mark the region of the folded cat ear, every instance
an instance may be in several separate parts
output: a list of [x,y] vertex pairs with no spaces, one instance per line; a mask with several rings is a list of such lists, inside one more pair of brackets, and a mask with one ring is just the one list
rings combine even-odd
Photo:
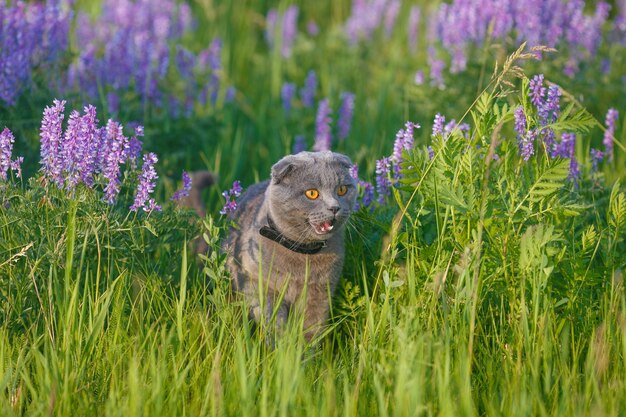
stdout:
[[347,169],[350,169],[353,164],[349,157],[343,154],[337,153],[333,153],[333,157],[335,161],[336,161],[343,167]]
[[271,171],[271,175],[273,183],[277,184],[281,182],[284,178],[292,172],[296,166],[296,161],[292,154],[283,158],[273,165]]

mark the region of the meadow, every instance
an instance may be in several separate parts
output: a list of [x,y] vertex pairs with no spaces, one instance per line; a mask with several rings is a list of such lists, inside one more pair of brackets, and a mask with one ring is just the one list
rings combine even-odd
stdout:
[[[626,187],[626,2],[459,0],[444,2],[384,0],[322,1],[122,0],[25,2],[0,0],[0,416],[142,416],[293,416],[621,416],[626,414]],[[268,177],[272,164],[292,151],[332,149],[350,156],[359,185],[359,206],[346,230],[347,257],[326,333],[310,343],[304,339],[302,318],[293,317],[275,342],[269,328],[251,326],[242,300],[231,291],[220,243],[231,226],[227,213],[235,208],[239,190]],[[189,189],[187,173],[206,169],[218,175],[218,182],[203,192],[208,214],[203,219],[177,202]],[[200,235],[212,250],[205,256],[195,255],[191,241]]]

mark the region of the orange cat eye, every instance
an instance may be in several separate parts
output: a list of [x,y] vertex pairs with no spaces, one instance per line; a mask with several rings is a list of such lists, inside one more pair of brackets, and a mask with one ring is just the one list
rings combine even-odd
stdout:
[[337,194],[340,196],[342,196],[346,194],[347,192],[347,186],[345,185],[340,185],[337,190]]
[[319,191],[316,189],[309,189],[305,191],[305,194],[308,199],[313,200],[317,199],[319,196]]

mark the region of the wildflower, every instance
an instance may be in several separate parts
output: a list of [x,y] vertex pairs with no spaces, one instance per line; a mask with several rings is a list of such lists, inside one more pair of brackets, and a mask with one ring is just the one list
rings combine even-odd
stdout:
[[80,180],[80,175],[78,169],[78,161],[84,159],[86,150],[81,138],[81,118],[79,112],[74,110],[70,114],[67,127],[65,131],[64,139],[62,140],[59,152],[63,170],[66,174],[65,179],[65,185],[68,190],[72,191]]
[[349,173],[352,179],[358,180],[358,166],[357,164],[353,164],[349,169]]
[[[173,109],[178,103],[170,98],[168,93],[161,91],[161,86],[170,84],[163,81],[170,75],[172,66],[179,72],[182,83],[184,110],[176,114],[189,114],[194,102],[205,103],[209,97],[214,105],[218,97],[220,82],[221,61],[220,57],[222,44],[220,39],[215,39],[208,48],[197,54],[180,47],[171,55],[171,46],[178,44],[185,33],[193,27],[189,5],[173,0],[104,1],[96,22],[82,12],[77,15],[76,35],[78,56],[70,63],[67,76],[63,81],[65,89],[75,88],[88,97],[96,100],[104,90],[110,112],[115,113],[119,110],[120,100],[129,89],[139,97],[143,105],[150,104],[160,108]],[[199,85],[199,79],[208,80],[207,85]]]
[[400,129],[396,135],[396,138],[394,142],[393,151],[390,159],[393,163],[394,169],[394,176],[396,179],[400,177],[400,164],[403,160],[402,153],[405,150],[412,150],[414,146],[414,129],[422,127],[419,124],[410,122],[406,122],[405,129]]
[[278,19],[278,12],[275,8],[271,8],[268,12],[266,16],[266,29],[265,33],[266,41],[271,49],[274,45],[274,40]]
[[22,165],[24,158],[24,157],[21,156],[10,162],[10,168],[15,174],[16,178],[21,178],[22,176],[21,164]]
[[341,94],[341,105],[339,110],[339,114],[337,123],[338,127],[338,139],[342,140],[348,137],[351,126],[354,108],[354,94],[347,92]]
[[365,181],[361,181],[359,184],[363,189],[364,190],[362,200],[362,205],[363,207],[367,207],[371,206],[374,200],[374,186],[370,183]]
[[437,58],[434,49],[430,47],[428,55],[428,61],[430,69],[430,73],[431,85],[435,86],[441,89],[445,88],[445,82],[443,76],[443,71],[445,68],[445,62],[442,60]]
[[592,172],[596,172],[598,169],[599,163],[603,160],[604,156],[603,152],[597,149],[591,148],[590,153],[592,164]]
[[580,177],[580,167],[574,155],[570,159],[570,161],[568,179],[576,183],[577,181]]
[[520,149],[520,153],[524,161],[528,161],[534,153],[534,142],[538,134],[537,130],[530,130],[524,135],[521,141]]
[[378,201],[380,205],[385,204],[386,197],[391,194],[391,184],[389,179],[389,175],[391,166],[391,159],[388,157],[383,157],[382,159],[376,161],[376,190],[378,194]]
[[281,96],[283,104],[283,108],[286,115],[289,113],[292,105],[292,101],[295,93],[296,88],[295,84],[291,83],[284,83],[281,88]]
[[296,154],[306,150],[306,144],[305,137],[302,135],[296,135],[294,139],[293,152],[293,154]]
[[243,190],[239,180],[233,182],[231,189],[223,192],[222,195],[226,200],[226,202],[222,209],[220,210],[220,214],[224,215],[226,214],[233,213],[237,208],[236,198],[240,196]]
[[0,6],[0,101],[9,106],[13,106],[23,91],[31,85],[33,78],[33,71],[40,67],[50,67],[56,64],[68,48],[68,39],[70,24],[70,14],[61,7],[58,1],[39,2],[5,1]]
[[529,85],[530,89],[529,96],[533,105],[540,107],[543,102],[543,98],[545,94],[545,87],[543,87],[544,78],[543,74],[539,74],[534,76]]
[[307,32],[310,36],[314,37],[318,35],[319,33],[319,28],[315,21],[311,20],[307,23]]
[[330,115],[331,111],[328,99],[324,99],[319,104],[316,119],[316,135],[314,147],[314,151],[321,151],[330,150],[331,142],[331,130],[330,126],[331,120]]
[[429,157],[429,159],[433,159],[435,155],[434,150],[432,147],[432,146],[429,145],[427,148],[428,153]]
[[432,136],[441,135],[443,135],[444,131],[444,129],[445,117],[439,113],[437,113],[434,119],[432,130]]
[[102,134],[98,127],[98,120],[96,117],[96,109],[93,105],[84,106],[84,114],[81,118],[80,125],[80,131],[79,135],[81,139],[80,146],[80,154],[77,158],[77,170],[83,183],[89,187],[93,187],[93,176],[100,167],[99,161],[97,160],[99,149],[101,146],[101,140]]
[[281,53],[284,58],[288,58],[291,56],[293,44],[297,33],[297,24],[299,9],[297,5],[292,5],[288,7],[283,16],[282,29],[282,38]]
[[615,135],[616,124],[618,117],[618,112],[615,108],[610,108],[607,113],[606,117],[605,122],[607,128],[604,134],[603,143],[605,146],[605,154],[609,161],[613,161],[613,149],[614,145],[613,143],[613,139]]
[[561,91],[557,85],[551,85],[548,90],[548,94],[545,102],[538,106],[538,114],[543,123],[544,126],[555,121],[558,117],[560,109],[560,101]]
[[305,107],[308,108],[312,107],[314,103],[314,99],[317,87],[317,77],[315,71],[310,70],[307,75],[305,80],[304,85],[300,92],[302,102]]
[[414,76],[414,83],[417,85],[423,85],[425,79],[424,72],[423,70],[417,70]]
[[142,171],[139,177],[139,181],[136,192],[134,202],[130,207],[130,210],[136,212],[141,206],[145,212],[160,211],[161,207],[157,205],[154,199],[149,196],[154,190],[155,186],[155,182],[158,176],[154,167],[158,159],[155,153],[148,153],[143,156],[143,162]]
[[521,153],[522,150],[523,139],[526,134],[527,125],[526,116],[524,110],[522,106],[518,106],[514,112],[514,118],[515,122],[514,127],[516,134],[517,132],[517,136],[518,146]]
[[183,188],[180,190],[175,191],[170,200],[177,201],[181,200],[183,198],[188,197],[191,190],[192,184],[192,180],[189,174],[185,171],[182,172]]
[[[549,87],[546,100],[539,105],[537,113],[539,118],[539,123],[543,128],[556,121],[560,112],[560,102],[559,104],[561,93],[559,88],[556,84]],[[556,157],[555,151],[556,147],[555,142],[556,136],[553,130],[548,128],[543,130],[542,134],[543,136],[543,142],[546,150],[551,157]]]
[[6,127],[0,134],[0,179],[5,180],[7,179],[7,174],[8,170],[11,166],[12,149],[14,141],[14,137],[11,131]]
[[125,159],[130,162],[131,166],[136,169],[138,159],[141,154],[142,149],[143,145],[142,141],[139,139],[137,133],[132,137],[131,137],[126,145],[125,152]]
[[576,136],[574,133],[570,133],[564,132],[561,137],[561,142],[555,146],[554,157],[559,156],[563,158],[569,158],[573,157],[575,150],[575,142]]
[[388,3],[387,8],[384,15],[384,23],[385,33],[388,38],[391,34],[393,29],[400,9],[401,3],[400,5],[400,0],[390,0]]
[[408,38],[409,48],[411,52],[415,51],[417,44],[417,39],[419,31],[419,23],[421,15],[421,9],[417,6],[412,6],[409,13],[408,34]]
[[110,204],[114,204],[117,196],[120,190],[121,182],[119,178],[120,174],[120,164],[124,162],[124,151],[127,140],[123,135],[122,131],[122,127],[119,123],[109,120],[106,126],[106,136],[107,152],[103,157],[103,176],[109,181],[105,187],[105,201]]
[[41,141],[40,160],[42,165],[42,169],[45,175],[56,183],[60,188],[62,185],[62,158],[60,152],[62,128],[62,124],[65,101],[61,101],[54,99],[52,107],[45,108],[40,130]]
[[236,89],[234,86],[229,86],[226,90],[224,99],[226,103],[230,103],[234,101],[235,99],[237,90]]

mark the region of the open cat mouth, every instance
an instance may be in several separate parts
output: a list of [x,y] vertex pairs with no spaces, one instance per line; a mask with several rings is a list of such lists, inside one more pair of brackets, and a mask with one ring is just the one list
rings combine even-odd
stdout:
[[334,220],[329,220],[331,221],[327,221],[317,224],[311,224],[315,233],[320,234],[318,235],[323,235],[328,233],[331,232],[334,227]]

